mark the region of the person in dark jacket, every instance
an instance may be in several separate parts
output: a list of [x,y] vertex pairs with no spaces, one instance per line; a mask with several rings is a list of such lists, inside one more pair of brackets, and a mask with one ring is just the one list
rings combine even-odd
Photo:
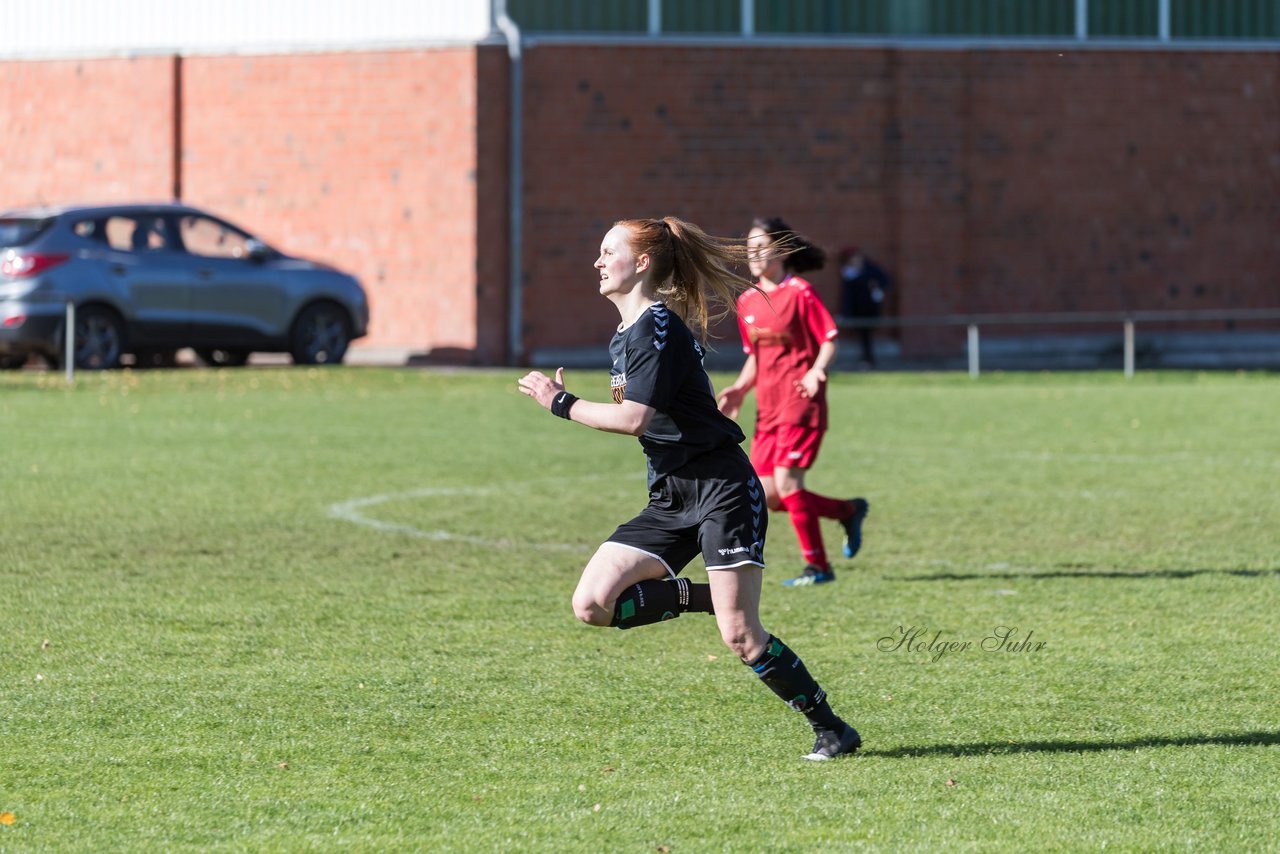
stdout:
[[[892,282],[887,273],[858,247],[850,246],[841,250],[839,257],[841,268],[842,290],[841,313],[843,317],[862,320],[874,319],[881,316],[887,292]],[[866,368],[874,367],[876,363],[874,348],[874,328],[861,326],[857,330],[861,351],[860,366]]]

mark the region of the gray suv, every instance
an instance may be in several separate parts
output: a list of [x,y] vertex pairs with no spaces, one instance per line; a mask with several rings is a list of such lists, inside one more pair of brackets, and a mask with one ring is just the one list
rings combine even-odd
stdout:
[[170,364],[177,349],[189,347],[208,365],[243,366],[253,351],[288,352],[297,364],[337,364],[343,361],[350,341],[367,334],[368,310],[366,294],[356,278],[326,265],[287,256],[219,217],[183,204],[132,204],[21,209],[0,214],[0,368],[21,367],[32,354],[60,366],[64,351],[66,303],[75,305],[74,360],[79,369],[116,368],[127,353],[139,364]]

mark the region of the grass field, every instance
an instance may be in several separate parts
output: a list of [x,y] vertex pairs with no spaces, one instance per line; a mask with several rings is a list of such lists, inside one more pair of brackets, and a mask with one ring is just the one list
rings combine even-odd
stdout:
[[[809,730],[721,646],[711,618],[697,615],[630,632],[587,628],[573,620],[568,598],[591,548],[644,503],[643,459],[636,442],[557,421],[515,391],[515,372],[255,368],[82,374],[68,391],[57,374],[0,375],[0,851],[653,851],[1276,850],[1280,834],[1280,647],[1280,375],[1141,374],[1129,383],[1114,375],[842,375],[832,379],[832,427],[810,488],[871,499],[865,551],[828,587],[787,591],[777,583],[800,568],[786,517],[772,517],[764,623],[793,646],[865,739],[861,755],[834,763],[804,763]],[[604,374],[569,371],[571,389],[604,400]],[[982,645],[1002,625],[1027,647],[994,651]]]

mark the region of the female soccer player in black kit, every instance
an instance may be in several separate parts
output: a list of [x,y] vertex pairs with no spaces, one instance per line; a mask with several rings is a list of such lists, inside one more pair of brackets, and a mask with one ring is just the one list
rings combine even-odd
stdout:
[[[519,379],[519,389],[556,415],[595,429],[638,437],[648,460],[649,504],[638,516],[618,527],[586,565],[572,599],[576,616],[590,625],[629,628],[671,619],[686,611],[714,613],[724,643],[789,706],[803,713],[818,736],[809,760],[827,760],[859,749],[860,735],[832,711],[825,693],[790,647],[764,629],[759,616],[767,513],[763,488],[740,444],[745,438],[736,423],[719,412],[711,384],[703,367],[700,337],[706,334],[712,305],[733,306],[735,297],[751,285],[732,271],[747,258],[745,241],[711,237],[691,223],[668,217],[619,221],[604,237],[598,259],[599,291],[617,307],[622,320],[610,344],[612,404],[582,400],[565,390],[562,367],[553,379],[536,370]],[[696,584],[677,575],[699,553],[706,564],[710,584]]]

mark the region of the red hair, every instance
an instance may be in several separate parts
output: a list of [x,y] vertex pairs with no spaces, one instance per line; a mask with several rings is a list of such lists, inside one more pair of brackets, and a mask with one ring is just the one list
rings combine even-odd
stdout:
[[737,296],[756,285],[735,270],[747,261],[747,245],[744,239],[711,236],[695,224],[670,216],[659,219],[628,219],[614,224],[626,228],[630,235],[631,248],[637,254],[648,254],[651,266],[651,281],[655,283],[655,294],[682,318],[705,342],[710,324],[733,312]]

